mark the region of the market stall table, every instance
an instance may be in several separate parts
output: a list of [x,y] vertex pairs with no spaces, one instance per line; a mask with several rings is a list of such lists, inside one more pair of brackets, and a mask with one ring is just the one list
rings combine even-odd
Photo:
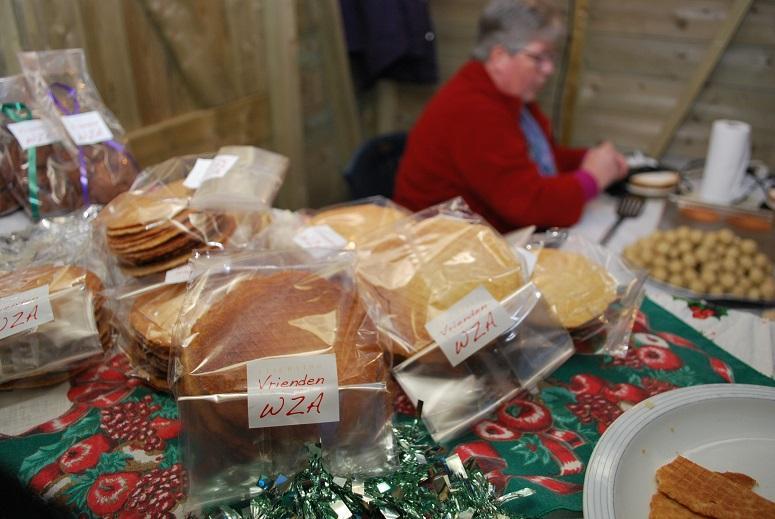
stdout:
[[[574,356],[539,387],[536,393],[508,401],[492,416],[446,447],[465,459],[474,458],[493,483],[506,490],[532,488],[537,494],[514,503],[514,511],[531,516],[544,516],[557,509],[581,512],[584,469],[598,437],[625,408],[647,397],[679,386],[727,382],[775,385],[775,381],[733,357],[702,334],[648,298],[639,312],[627,357],[619,360],[604,356]],[[0,393],[0,466],[47,499],[56,499],[86,517],[142,510],[159,517],[163,512],[180,511],[185,485],[185,471],[179,459],[180,424],[173,399],[124,376],[125,360],[115,357],[69,382],[49,389]],[[410,402],[400,395],[395,402],[398,413],[413,413]],[[763,362],[759,369],[772,369]]]

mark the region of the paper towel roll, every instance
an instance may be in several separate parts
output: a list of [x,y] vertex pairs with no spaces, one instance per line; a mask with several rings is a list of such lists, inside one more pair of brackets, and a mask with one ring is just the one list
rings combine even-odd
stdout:
[[750,137],[751,129],[750,125],[744,122],[731,120],[717,120],[713,124],[705,165],[700,192],[700,197],[708,202],[727,204],[739,195],[744,174],[750,158]]

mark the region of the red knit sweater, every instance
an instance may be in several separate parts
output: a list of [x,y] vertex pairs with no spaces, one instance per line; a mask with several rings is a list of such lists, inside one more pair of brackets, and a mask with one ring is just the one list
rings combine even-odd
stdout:
[[590,196],[578,177],[589,173],[576,171],[585,151],[558,147],[551,137],[548,121],[534,102],[527,106],[549,138],[560,175],[543,177],[529,156],[527,142],[518,123],[522,100],[499,93],[480,61],[469,61],[432,98],[410,133],[397,175],[394,196],[396,202],[412,210],[419,210],[461,195],[471,208],[502,232],[529,225],[544,227],[573,225],[579,219],[585,202]]

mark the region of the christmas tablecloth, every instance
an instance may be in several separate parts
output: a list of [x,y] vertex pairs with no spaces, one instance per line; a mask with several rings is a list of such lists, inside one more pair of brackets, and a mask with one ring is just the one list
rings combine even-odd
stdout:
[[[555,509],[581,510],[584,470],[596,442],[613,420],[641,399],[673,388],[706,383],[731,382],[773,385],[773,380],[751,369],[658,305],[646,299],[637,318],[628,355],[622,359],[599,356],[574,356],[539,387],[534,396],[515,398],[448,447],[465,459],[474,458],[495,485],[510,491],[530,486],[537,494],[515,502],[515,510],[530,516],[541,516]],[[39,391],[0,394],[0,468],[19,477],[22,483],[46,498],[63,504],[84,517],[163,517],[181,513],[187,477],[179,461],[180,424],[172,397],[149,389],[124,376],[127,367],[122,357],[114,357],[103,365],[91,369],[69,383]],[[399,412],[411,412],[407,399],[399,397],[396,403]]]

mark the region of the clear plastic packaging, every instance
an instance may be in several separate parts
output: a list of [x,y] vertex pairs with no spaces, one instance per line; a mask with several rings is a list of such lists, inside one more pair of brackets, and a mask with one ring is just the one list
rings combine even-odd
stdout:
[[51,264],[26,267],[0,276],[0,381],[5,387],[34,387],[58,383],[66,379],[77,370],[100,360],[104,351],[110,347],[112,339],[109,314],[101,294],[102,284],[99,278],[88,270],[74,266],[56,266]]
[[2,178],[2,173],[0,173],[0,181],[2,181],[2,185],[0,185],[0,216],[12,213],[20,207],[12,193],[13,181],[7,182]]
[[472,213],[460,197],[417,213],[376,231],[362,239],[357,250],[359,258],[357,273],[363,299],[380,330],[385,332],[390,340],[389,348],[398,356],[408,357],[428,346],[433,341],[424,326],[479,286],[485,287],[498,302],[511,295],[526,282],[523,263],[506,241],[479,216]]
[[96,235],[108,253],[115,279],[127,276],[138,278],[159,274],[186,263],[195,249],[220,250],[239,236],[242,241],[254,233],[238,231],[240,223],[248,223],[244,227],[251,229],[262,224],[263,215],[248,213],[240,216],[241,220],[233,215],[192,209],[189,204],[193,190],[185,186],[185,179],[201,157],[192,155],[173,158],[146,169],[128,192],[123,193],[106,205],[95,222]]
[[124,129],[116,118],[103,102],[95,85],[90,77],[82,48],[19,53],[20,64],[32,95],[43,117],[56,127],[63,138],[63,142],[77,162],[78,183],[84,206],[92,203],[105,204],[129,188],[140,170],[135,160],[127,148]]
[[574,352],[573,343],[567,331],[561,325],[534,284],[528,283],[501,302],[511,320],[510,327],[495,340],[459,364],[453,367],[439,346],[435,343],[393,368],[394,376],[413,403],[423,402],[422,417],[433,438],[440,442],[449,440],[489,414],[503,402],[521,392],[532,388],[568,359]]
[[[9,125],[29,125],[41,120],[42,116],[28,90],[23,76],[14,76],[0,79],[0,150],[0,179],[4,183],[0,213],[15,207],[8,198],[9,193],[33,220],[66,213],[83,206],[77,162],[61,142],[61,137],[55,128],[49,128],[60,140],[24,149],[11,131]],[[45,138],[37,142],[47,142]]]
[[196,190],[191,199],[191,206],[196,209],[229,212],[264,212],[269,210],[283,182],[289,166],[289,159],[285,156],[252,146],[225,146],[220,149],[210,165],[209,170],[203,174],[206,178]]
[[[189,506],[193,506],[219,499],[232,499],[249,495],[261,474],[290,473],[300,468],[306,459],[304,442],[322,441],[324,460],[334,473],[366,474],[388,468],[392,457],[391,413],[393,408],[386,385],[389,363],[378,343],[376,331],[356,296],[353,272],[354,257],[351,252],[338,252],[316,261],[299,252],[244,252],[236,253],[198,253],[191,263],[193,270],[173,339],[173,359],[170,365],[170,384],[177,399],[184,432],[182,459],[190,478]],[[306,388],[305,383],[271,384],[287,376],[316,380],[320,358],[334,356],[337,381],[325,398],[338,410],[339,421],[282,423],[264,426],[264,413],[252,412],[253,398],[270,397],[279,405],[281,420],[296,420],[295,412],[279,403],[281,398],[307,397],[300,409],[306,409],[305,417],[316,416],[307,403],[318,387]],[[256,378],[250,371],[275,362],[283,364],[269,379]]]
[[181,309],[186,292],[186,283],[188,276],[183,275],[180,282],[172,283],[148,283],[136,282],[106,292],[118,332],[117,343],[119,347],[129,359],[132,369],[129,375],[142,379],[154,388],[163,391],[170,391],[167,377],[174,327]]
[[527,249],[537,251],[538,257],[531,279],[542,293],[565,328],[570,332],[578,353],[624,355],[628,347],[630,332],[644,295],[645,271],[633,271],[619,257],[600,245],[568,231],[551,230],[546,233],[534,235]]

